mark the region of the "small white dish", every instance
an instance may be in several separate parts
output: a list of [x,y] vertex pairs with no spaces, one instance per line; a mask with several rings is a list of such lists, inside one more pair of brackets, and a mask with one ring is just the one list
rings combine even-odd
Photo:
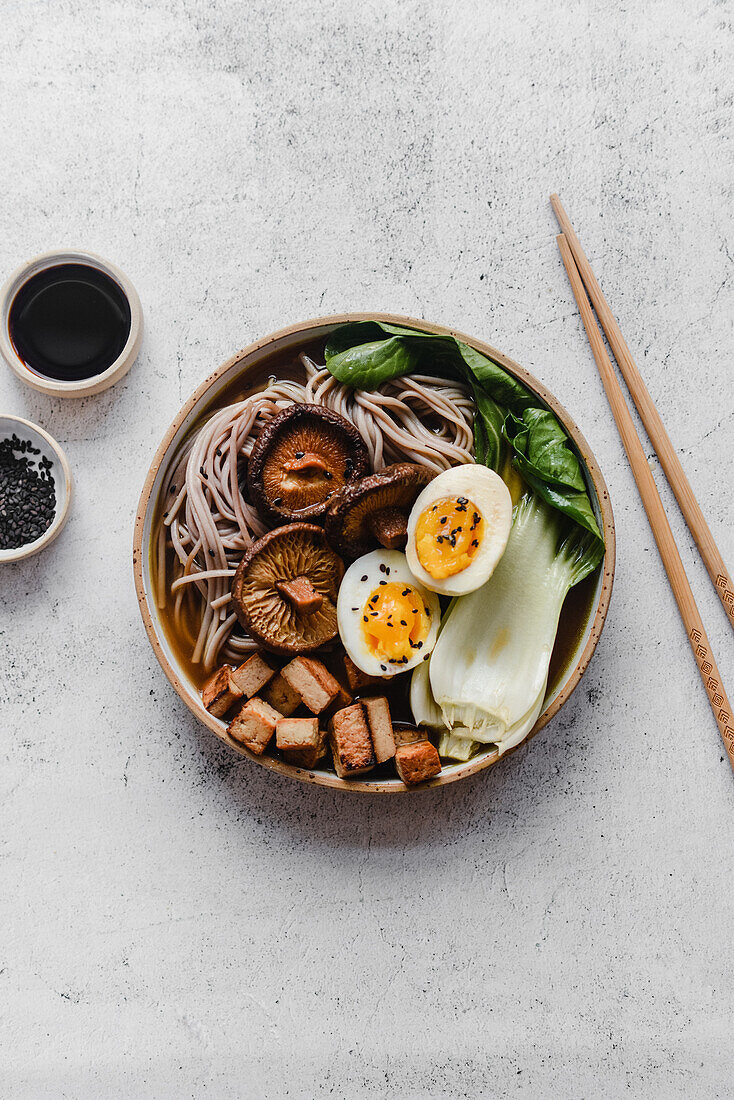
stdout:
[[[0,290],[0,353],[8,365],[21,380],[36,390],[58,397],[81,397],[98,393],[110,387],[129,371],[137,356],[143,336],[143,315],[139,297],[130,279],[116,266],[94,253],[71,250],[54,250],[37,256],[14,271]],[[17,353],[11,339],[9,326],[11,307],[20,289],[29,279],[43,271],[64,264],[79,264],[89,266],[102,272],[118,284],[127,299],[130,309],[130,331],[126,342],[118,358],[105,370],[88,378],[71,381],[64,381],[39,374],[29,368]]]
[[21,440],[29,440],[33,447],[40,449],[40,454],[28,456],[37,464],[45,456],[51,463],[50,473],[53,477],[56,499],[56,507],[54,519],[46,531],[34,541],[12,549],[0,549],[0,563],[18,561],[34,555],[47,546],[59,535],[67,519],[72,493],[72,476],[67,458],[62,448],[48,433],[38,426],[22,418],[9,415],[0,414],[0,441],[15,435]]

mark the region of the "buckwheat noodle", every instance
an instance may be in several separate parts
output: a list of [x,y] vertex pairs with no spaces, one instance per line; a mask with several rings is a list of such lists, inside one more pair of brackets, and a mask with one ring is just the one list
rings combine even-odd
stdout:
[[[243,634],[230,607],[230,585],[237,565],[247,547],[269,529],[240,490],[244,474],[244,457],[249,455],[260,430],[279,411],[295,402],[325,405],[351,421],[364,439],[375,471],[400,460],[416,461],[438,472],[455,465],[472,462],[474,406],[467,387],[452,380],[413,374],[384,384],[374,392],[354,390],[338,382],[327,370],[301,355],[307,383],[271,379],[264,389],[218,411],[184,444],[163,487],[167,505],[156,534],[156,592],[159,608],[171,608],[174,631],[191,645],[191,662],[210,672],[221,660],[241,661],[256,644]],[[195,635],[189,630],[189,621],[197,623]]]

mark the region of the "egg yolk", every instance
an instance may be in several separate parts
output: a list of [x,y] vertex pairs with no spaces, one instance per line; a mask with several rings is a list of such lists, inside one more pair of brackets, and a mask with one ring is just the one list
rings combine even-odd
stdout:
[[375,658],[390,664],[406,664],[423,647],[430,625],[430,614],[418,592],[411,585],[384,581],[374,590],[362,610],[362,634],[368,650]]
[[435,579],[443,579],[461,572],[469,566],[477,553],[484,535],[485,523],[481,514],[473,503],[464,496],[453,499],[445,499],[434,503],[419,516],[416,526],[416,553],[423,568]]

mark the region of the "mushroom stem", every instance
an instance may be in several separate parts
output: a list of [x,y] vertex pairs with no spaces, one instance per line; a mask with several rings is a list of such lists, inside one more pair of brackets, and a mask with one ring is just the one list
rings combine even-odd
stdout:
[[312,473],[310,472],[322,473],[329,470],[329,466],[319,454],[312,452],[304,452],[292,459],[285,461],[283,464],[284,469],[290,473]]
[[387,549],[403,549],[407,542],[407,514],[399,508],[387,508],[373,514],[368,521],[371,532],[381,545]]
[[313,586],[309,578],[303,575],[297,577],[292,580],[276,583],[277,590],[291,605],[298,614],[312,614],[319,610],[323,603],[323,596]]

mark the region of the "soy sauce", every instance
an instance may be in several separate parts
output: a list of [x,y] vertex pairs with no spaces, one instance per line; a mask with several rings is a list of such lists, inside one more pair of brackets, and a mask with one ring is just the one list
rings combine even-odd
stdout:
[[131,329],[130,305],[121,287],[105,273],[89,265],[68,263],[48,268],[31,277],[16,294],[9,311],[9,335],[19,357],[34,373],[62,381],[75,381],[90,378],[103,372],[113,364],[123,350]]

